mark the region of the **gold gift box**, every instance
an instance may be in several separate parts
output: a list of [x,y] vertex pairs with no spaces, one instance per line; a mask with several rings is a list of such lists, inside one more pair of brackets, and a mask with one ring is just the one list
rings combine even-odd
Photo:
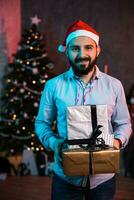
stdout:
[[76,148],[78,149],[68,149],[64,150],[62,155],[63,157],[63,167],[65,175],[72,176],[77,176],[93,174],[112,173],[119,173],[120,171],[120,150],[118,150],[114,148],[110,148],[102,150],[96,151],[91,151],[80,149]]

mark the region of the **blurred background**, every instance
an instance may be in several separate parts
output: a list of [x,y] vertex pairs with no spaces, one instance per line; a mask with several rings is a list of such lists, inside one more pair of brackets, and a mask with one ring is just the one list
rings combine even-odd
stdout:
[[[31,175],[42,176],[47,176],[51,177],[51,171],[53,163],[53,152],[48,152],[42,145],[34,133],[34,121],[37,114],[41,93],[47,80],[67,70],[69,66],[66,56],[62,53],[58,53],[57,49],[59,44],[63,41],[67,27],[77,20],[82,20],[94,27],[100,34],[100,39],[101,53],[98,59],[97,63],[100,69],[106,73],[119,79],[122,83],[124,87],[128,106],[130,113],[133,127],[134,121],[134,72],[133,68],[134,62],[134,58],[133,54],[134,50],[134,4],[133,0],[94,0],[56,0],[37,0],[0,0],[0,168],[1,180],[5,180],[9,176],[27,176]],[[121,175],[134,179],[134,140],[133,133],[129,143],[122,153],[121,162]],[[52,130],[56,131],[56,125],[54,122]]]

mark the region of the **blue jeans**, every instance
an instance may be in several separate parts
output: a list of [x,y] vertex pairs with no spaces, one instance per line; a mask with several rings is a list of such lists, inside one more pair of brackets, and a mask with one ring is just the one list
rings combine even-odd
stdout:
[[111,179],[103,183],[96,187],[97,188],[87,190],[87,189],[82,187],[76,186],[73,185],[68,183],[55,174],[53,176],[52,183],[51,200],[83,200],[83,197],[85,197],[85,200],[113,200],[114,198],[115,190],[116,186],[115,182],[115,176]]

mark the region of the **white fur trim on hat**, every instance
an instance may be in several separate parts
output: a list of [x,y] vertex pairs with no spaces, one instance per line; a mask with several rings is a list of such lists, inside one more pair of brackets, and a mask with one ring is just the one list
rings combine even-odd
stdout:
[[66,47],[70,41],[74,38],[78,37],[79,36],[85,36],[89,37],[95,41],[98,46],[99,42],[99,36],[95,34],[92,32],[84,30],[76,30],[78,31],[71,32],[68,36],[66,40]]

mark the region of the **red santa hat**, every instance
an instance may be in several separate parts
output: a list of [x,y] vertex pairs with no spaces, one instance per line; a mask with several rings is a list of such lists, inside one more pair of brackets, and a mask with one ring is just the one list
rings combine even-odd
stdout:
[[65,52],[67,46],[72,39],[77,37],[80,36],[85,36],[89,37],[94,40],[98,47],[99,41],[99,33],[97,33],[95,29],[92,28],[92,27],[80,20],[77,21],[69,27],[66,33],[65,38],[62,44],[60,46],[59,44],[58,51],[63,52]]

